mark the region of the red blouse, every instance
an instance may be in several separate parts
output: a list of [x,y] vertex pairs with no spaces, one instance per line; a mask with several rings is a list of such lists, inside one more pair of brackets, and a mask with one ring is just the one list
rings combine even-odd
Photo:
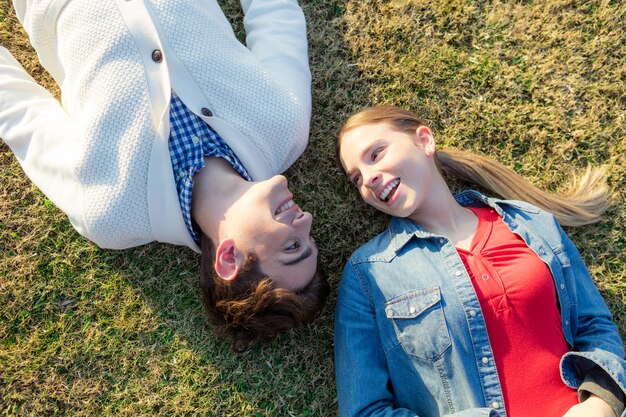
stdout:
[[469,251],[456,248],[469,274],[481,305],[503,392],[507,415],[511,417],[527,417],[532,416],[561,417],[569,408],[578,403],[576,391],[566,386],[560,378],[559,360],[569,350],[562,331],[554,283],[549,269],[521,238],[510,231],[496,212],[490,208],[471,208],[480,220]]

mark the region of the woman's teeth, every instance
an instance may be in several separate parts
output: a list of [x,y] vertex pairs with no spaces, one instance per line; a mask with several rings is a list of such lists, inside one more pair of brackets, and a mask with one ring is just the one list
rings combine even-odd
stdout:
[[292,207],[295,203],[294,204],[293,200],[289,200],[289,201],[281,206],[276,210],[275,215],[277,215],[287,210]]
[[382,201],[387,202],[388,197],[390,192],[394,188],[400,183],[400,179],[396,179],[393,181],[380,193],[379,198]]

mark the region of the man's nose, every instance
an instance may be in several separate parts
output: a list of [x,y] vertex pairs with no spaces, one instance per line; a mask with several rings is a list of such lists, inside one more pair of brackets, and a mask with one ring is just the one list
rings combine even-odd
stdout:
[[300,230],[305,231],[308,233],[310,231],[312,224],[312,215],[308,212],[302,212],[293,220],[292,225]]
[[287,187],[288,187],[288,182],[285,176],[281,175],[275,175],[269,180],[276,185]]

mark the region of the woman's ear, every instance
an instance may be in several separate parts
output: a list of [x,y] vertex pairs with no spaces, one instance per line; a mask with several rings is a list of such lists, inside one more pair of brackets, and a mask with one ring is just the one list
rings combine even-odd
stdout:
[[429,156],[433,156],[435,153],[435,142],[434,137],[431,130],[427,126],[423,125],[416,129],[416,133],[415,140],[417,144],[423,148],[426,155]]
[[214,265],[216,272],[222,279],[230,281],[236,278],[239,272],[241,265],[241,257],[238,249],[235,244],[234,240],[230,239],[222,240],[216,249],[215,265]]

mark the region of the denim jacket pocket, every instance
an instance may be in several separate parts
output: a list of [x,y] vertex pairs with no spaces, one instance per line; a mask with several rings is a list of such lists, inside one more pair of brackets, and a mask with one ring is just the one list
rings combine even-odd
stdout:
[[410,355],[430,361],[437,359],[451,344],[448,330],[442,308],[440,292],[438,286],[427,289],[414,291],[387,301],[385,310],[387,318],[392,322],[398,339],[405,351]]

